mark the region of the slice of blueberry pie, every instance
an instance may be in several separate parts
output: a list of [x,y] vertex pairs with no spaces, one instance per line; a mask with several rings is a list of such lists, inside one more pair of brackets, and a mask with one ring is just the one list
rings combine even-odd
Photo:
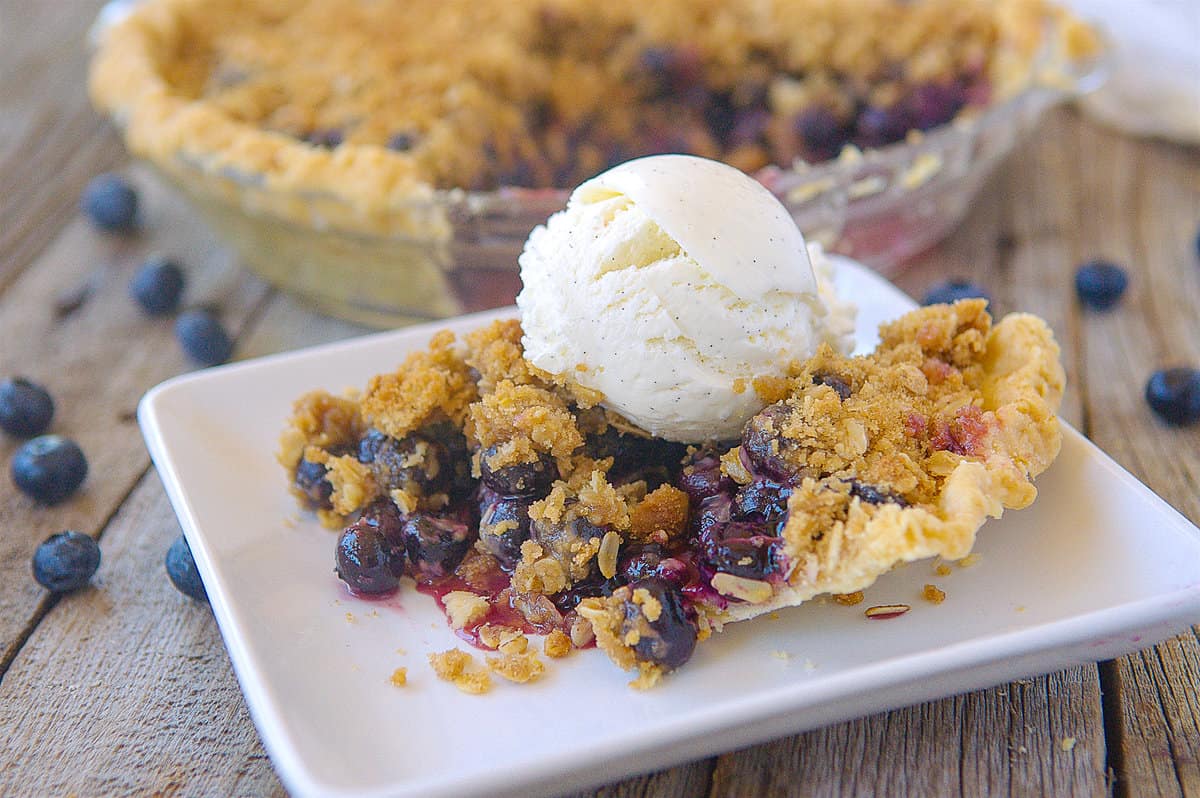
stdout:
[[444,331],[390,374],[375,376],[361,394],[339,397],[317,391],[300,398],[283,434],[280,457],[296,497],[331,527],[342,529],[335,553],[336,571],[352,590],[368,594],[396,591],[403,575],[440,602],[459,635],[485,649],[519,634],[547,634],[557,648],[598,646],[623,668],[639,670],[635,685],[645,687],[689,660],[697,643],[729,621],[745,619],[822,594],[854,594],[899,563],[928,557],[963,558],[985,520],[1034,500],[1032,478],[1049,466],[1061,443],[1056,415],[1065,379],[1049,327],[1037,317],[1015,313],[994,325],[981,299],[923,308],[881,327],[881,343],[871,355],[845,358],[826,346],[779,377],[757,379],[752,386],[765,407],[746,424],[740,439],[687,446],[655,438],[597,403],[597,395],[537,370],[524,358],[520,322],[499,321],[458,339]]

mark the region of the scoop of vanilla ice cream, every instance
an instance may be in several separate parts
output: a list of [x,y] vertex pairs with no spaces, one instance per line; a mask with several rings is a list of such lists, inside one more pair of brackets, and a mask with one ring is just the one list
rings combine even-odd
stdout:
[[786,208],[758,182],[726,164],[691,156],[662,154],[626,162],[578,186],[565,208],[532,232],[519,259],[524,286],[516,301],[521,310],[526,357],[537,367],[604,394],[602,403],[658,437],[684,442],[737,438],[744,423],[764,405],[751,386],[753,378],[783,374],[791,362],[809,357],[823,340],[844,352],[852,345],[853,308],[838,301],[830,284],[828,267],[818,247],[810,251]]

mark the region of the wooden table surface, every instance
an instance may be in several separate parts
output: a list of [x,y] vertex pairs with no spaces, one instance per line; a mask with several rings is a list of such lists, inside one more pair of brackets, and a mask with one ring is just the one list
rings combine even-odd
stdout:
[[[156,382],[190,369],[173,338],[171,321],[146,319],[126,296],[135,265],[152,250],[175,254],[187,267],[189,304],[215,304],[237,337],[237,359],[358,335],[362,329],[315,315],[241,270],[179,199],[130,165],[114,132],[92,112],[84,96],[85,32],[99,1],[41,3],[1,0],[0,22],[0,376],[21,374],[49,386],[59,406],[52,430],[78,440],[90,460],[91,473],[80,495],[56,508],[39,507],[0,478],[0,795],[251,795],[283,793],[246,710],[210,609],[178,594],[165,578],[162,557],[180,531],[133,418],[137,399]],[[1200,428],[1170,429],[1154,420],[1141,396],[1150,371],[1169,364],[1200,365],[1200,270],[1194,240],[1200,220],[1200,151],[1121,137],[1064,110],[1054,113],[999,169],[960,230],[897,279],[914,296],[941,275],[969,275],[993,291],[999,311],[1030,310],[1050,320],[1062,345],[1070,383],[1062,415],[1190,519],[1200,520]],[[1195,630],[1129,656],[865,718],[605,786],[587,795],[666,796],[1034,794],[1200,795],[1200,643]],[[62,598],[50,597],[30,577],[30,555],[46,536],[69,527],[99,538],[104,561],[91,587]],[[75,209],[87,179],[109,169],[124,170],[138,182],[147,214],[142,233],[124,238],[97,234]],[[1072,268],[1093,255],[1128,265],[1133,284],[1121,307],[1107,314],[1084,312],[1072,298]],[[19,442],[0,435],[3,470]]]

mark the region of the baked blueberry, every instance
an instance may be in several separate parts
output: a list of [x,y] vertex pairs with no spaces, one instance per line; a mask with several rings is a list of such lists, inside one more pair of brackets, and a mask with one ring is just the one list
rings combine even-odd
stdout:
[[1200,419],[1200,370],[1184,367],[1178,367],[1154,372],[1147,383],[1145,391],[1146,400],[1154,412],[1168,424],[1179,426],[1190,425]]
[[922,299],[922,305],[949,304],[960,300],[974,298],[982,298],[991,304],[991,297],[987,290],[969,281],[955,278],[939,282],[930,287]]
[[80,204],[81,208],[96,226],[103,230],[111,232],[129,232],[135,228],[138,203],[138,195],[125,179],[114,173],[106,173],[93,178],[86,187],[81,197]]
[[867,503],[877,505],[887,503],[893,503],[904,507],[908,506],[908,502],[901,496],[881,488],[864,483],[853,478],[850,482],[850,494]]
[[777,477],[786,477],[791,469],[785,456],[790,444],[783,434],[783,426],[791,415],[791,408],[782,401],[765,408],[749,420],[744,428],[741,449],[748,459],[750,465],[755,471]]
[[[625,618],[621,632],[623,639],[637,639],[633,646],[636,657],[641,661],[659,664],[667,669],[675,669],[687,662],[694,650],[698,633],[696,623],[688,616],[680,589],[661,578],[652,576],[634,582],[622,589],[620,595],[627,596],[624,604]],[[656,610],[644,611],[648,604],[639,593],[643,589],[658,606]]]
[[327,477],[327,470],[323,464],[307,460],[302,458],[296,467],[294,478],[294,485],[307,499],[311,507],[326,509],[331,507],[330,498],[332,494],[332,486]]
[[366,594],[377,594],[391,592],[397,588],[404,568],[404,547],[387,537],[379,527],[361,518],[343,530],[337,544],[335,562],[337,575],[354,592]]
[[530,536],[529,507],[532,501],[525,497],[512,497],[502,496],[485,488],[481,497],[480,506],[479,540],[481,545],[497,559],[503,569],[511,571],[521,558],[521,546]]
[[449,455],[444,445],[421,434],[413,433],[398,439],[389,436],[378,430],[371,429],[360,441],[357,454],[359,461],[370,465],[377,481],[384,491],[398,490],[426,496],[446,490],[453,472]]
[[164,563],[167,574],[174,587],[185,595],[195,600],[204,602],[208,601],[207,592],[197,568],[195,561],[186,538],[180,535],[169,548],[165,556]]
[[54,402],[48,391],[44,387],[23,378],[9,378],[0,382],[0,428],[12,435],[20,437],[31,437],[42,433],[49,426],[54,414]]
[[763,477],[757,477],[752,481],[739,489],[735,495],[733,515],[739,520],[753,520],[764,524],[769,534],[786,520],[788,502],[792,492],[791,485]]
[[403,545],[404,539],[403,532],[405,518],[395,503],[387,498],[379,498],[362,510],[359,517],[360,521],[378,530],[386,539],[394,544]]
[[538,459],[532,462],[511,464],[493,469],[491,463],[496,453],[496,447],[489,447],[483,450],[480,460],[481,479],[486,486],[502,495],[515,496],[545,494],[559,474],[555,460],[547,454],[540,454]]
[[32,560],[32,569],[35,580],[49,591],[60,593],[73,591],[87,584],[98,569],[101,558],[100,548],[94,539],[87,535],[74,531],[64,531],[51,536],[37,547]]
[[1095,310],[1106,310],[1117,304],[1125,293],[1128,283],[1128,277],[1126,271],[1116,264],[1099,259],[1082,264],[1076,271],[1074,280],[1077,295],[1084,305]]
[[163,315],[173,313],[178,309],[185,284],[185,276],[179,265],[173,261],[161,256],[153,256],[143,263],[133,277],[130,284],[130,294],[148,315]]
[[853,391],[850,383],[845,379],[838,375],[829,373],[818,373],[813,375],[812,379],[813,385],[824,385],[833,389],[843,402],[850,397]]
[[721,473],[719,456],[713,451],[706,449],[701,449],[694,454],[691,462],[684,467],[676,481],[677,486],[688,494],[691,501],[696,504],[729,488],[732,482]]
[[914,126],[922,130],[929,130],[953,119],[966,103],[966,90],[963,83],[955,81],[948,83],[929,83],[919,86],[913,93],[911,99]]
[[857,117],[855,136],[857,141],[864,147],[881,147],[904,139],[907,133],[914,125],[913,117],[907,108],[901,103],[888,108],[874,107],[866,107]]
[[28,441],[18,449],[13,458],[11,466],[12,479],[19,489],[40,503],[51,505],[59,503],[73,494],[83,482],[88,472],[88,465],[82,450],[75,442],[58,435],[45,435]]
[[457,567],[475,540],[475,536],[466,524],[452,518],[436,516],[430,513],[419,512],[411,515],[406,520],[403,532],[406,550],[414,570],[435,577],[448,575]]
[[795,118],[793,124],[796,132],[803,141],[805,150],[810,160],[823,161],[837,156],[849,140],[849,134],[844,125],[831,110],[818,106],[801,111]]
[[204,309],[196,309],[183,312],[176,321],[175,328],[176,337],[184,351],[192,360],[203,366],[211,366],[226,362],[232,353],[233,345],[228,334],[212,312]]
[[715,570],[741,577],[758,580],[763,580],[779,571],[778,554],[781,544],[780,539],[761,535],[756,535],[751,537],[726,539],[716,543],[708,559]]

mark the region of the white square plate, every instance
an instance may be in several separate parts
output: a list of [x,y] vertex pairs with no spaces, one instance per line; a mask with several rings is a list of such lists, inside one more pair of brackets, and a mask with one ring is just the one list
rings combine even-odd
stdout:
[[[1200,531],[1075,431],[1066,427],[1061,457],[1037,482],[1041,495],[1032,507],[987,524],[978,538],[979,564],[936,577],[927,561],[900,568],[868,590],[868,603],[910,603],[913,611],[894,620],[868,621],[859,608],[818,601],[749,623],[735,624],[699,647],[689,664],[651,692],[635,692],[603,654],[592,649],[552,663],[541,682],[520,686],[500,681],[487,696],[468,696],[435,678],[425,656],[459,644],[430,598],[409,589],[389,601],[369,603],[348,596],[332,573],[334,535],[297,511],[275,457],[277,438],[295,396],[319,386],[336,392],[393,368],[437,328],[469,329],[509,309],[217,368],[170,380],[146,394],[138,413],[149,448],[194,553],[243,691],[266,748],[287,788],[298,794],[337,796],[529,795],[571,790],[841,720],[1143,648],[1200,619]],[[843,261],[839,288],[860,303],[860,348],[873,347],[876,323],[910,310],[913,302],[873,273]],[[926,582],[941,585],[949,597],[937,607],[919,599]],[[409,685],[395,688],[388,679],[396,667],[408,667]]]

